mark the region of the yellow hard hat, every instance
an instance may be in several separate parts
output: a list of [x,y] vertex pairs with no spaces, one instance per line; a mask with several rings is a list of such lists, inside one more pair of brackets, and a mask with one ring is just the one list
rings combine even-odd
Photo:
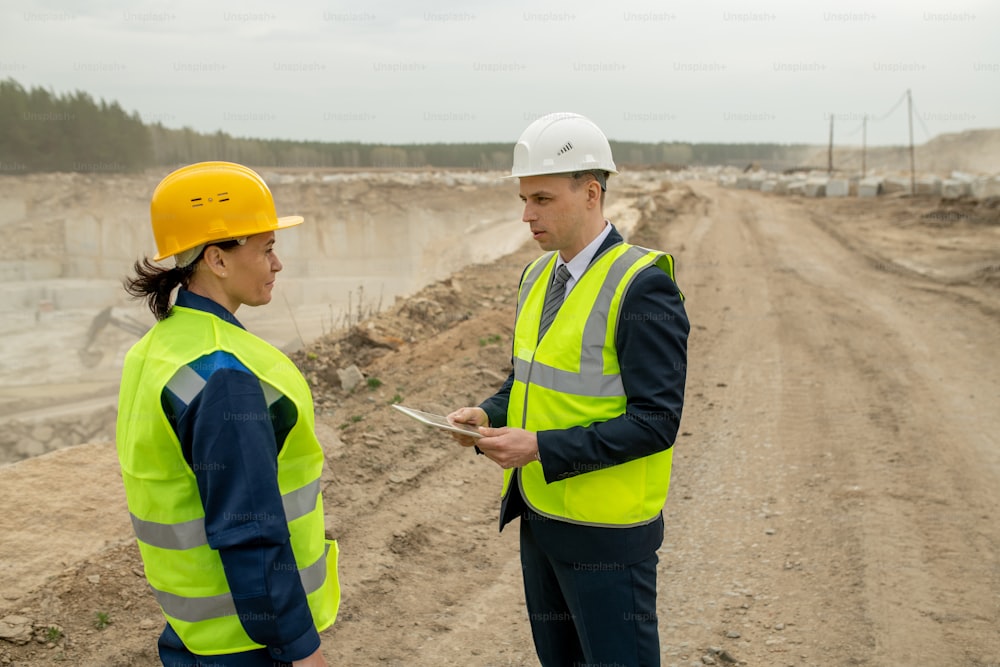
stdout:
[[230,162],[212,161],[198,163],[183,167],[171,173],[162,180],[153,193],[150,210],[152,228],[158,251],[155,260],[159,261],[187,250],[215,241],[244,237],[300,224],[304,219],[300,216],[277,217],[271,192],[261,177],[250,168]]

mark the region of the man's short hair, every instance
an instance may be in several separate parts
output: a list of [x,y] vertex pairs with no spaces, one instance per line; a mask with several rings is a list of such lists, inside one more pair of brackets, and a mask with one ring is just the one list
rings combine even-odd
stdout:
[[607,179],[609,175],[607,171],[601,170],[586,170],[582,171],[574,172],[570,174],[570,175],[574,182],[574,188],[577,187],[576,183],[589,177],[597,181],[601,188],[603,193],[607,191]]

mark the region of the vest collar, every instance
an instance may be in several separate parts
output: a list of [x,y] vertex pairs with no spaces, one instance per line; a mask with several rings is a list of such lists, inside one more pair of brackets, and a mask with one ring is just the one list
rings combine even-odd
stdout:
[[206,312],[240,328],[245,330],[245,328],[232,313],[216,302],[210,299],[194,293],[182,287],[178,291],[175,304],[179,306],[201,311]]

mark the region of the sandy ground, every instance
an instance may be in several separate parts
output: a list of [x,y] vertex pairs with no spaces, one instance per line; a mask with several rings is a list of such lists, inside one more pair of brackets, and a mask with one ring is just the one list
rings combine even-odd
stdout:
[[[676,452],[659,573],[659,612],[663,665],[738,664],[776,666],[1000,666],[1000,441],[1000,348],[996,345],[1000,303],[1000,224],[990,206],[944,205],[934,199],[800,200],[693,183],[637,200],[643,212],[630,240],[674,252],[692,326],[687,401]],[[515,529],[496,534],[500,470],[391,410],[393,400],[438,412],[483,399],[507,374],[516,282],[523,264],[538,253],[530,244],[513,254],[460,272],[341,336],[321,340],[295,356],[312,383],[329,464],[324,489],[330,531],[341,542],[344,599],[337,625],[323,635],[329,664],[405,666],[508,666],[536,664],[523,605]],[[21,646],[0,640],[0,665],[154,665],[159,621],[132,542],[112,446],[89,444],[1,468],[0,619],[11,614],[30,619],[38,639]],[[333,370],[353,361],[361,366],[370,382],[350,395],[338,387]]]

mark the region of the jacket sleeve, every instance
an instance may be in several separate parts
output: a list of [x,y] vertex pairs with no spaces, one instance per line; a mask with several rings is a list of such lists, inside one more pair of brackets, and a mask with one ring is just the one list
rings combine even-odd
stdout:
[[199,396],[189,406],[183,428],[190,439],[190,459],[206,514],[205,523],[209,546],[219,551],[240,621],[252,640],[267,647],[273,659],[291,662],[306,657],[319,648],[320,642],[305,595],[289,539],[289,533],[277,480],[277,444],[265,397],[257,377],[243,370],[221,369],[212,373]]
[[512,370],[507,379],[498,391],[492,396],[484,401],[478,406],[486,412],[489,419],[490,426],[494,428],[499,428],[507,426],[507,410],[511,388],[513,384],[514,376]]
[[616,346],[623,385],[627,397],[626,412],[619,417],[585,427],[575,427],[563,430],[542,431],[537,434],[540,457],[546,481],[550,483],[571,476],[623,463],[669,449],[676,438],[682,411],[686,374],[687,342],[689,323],[676,284],[660,269],[652,265],[639,273],[623,297],[616,336]]

